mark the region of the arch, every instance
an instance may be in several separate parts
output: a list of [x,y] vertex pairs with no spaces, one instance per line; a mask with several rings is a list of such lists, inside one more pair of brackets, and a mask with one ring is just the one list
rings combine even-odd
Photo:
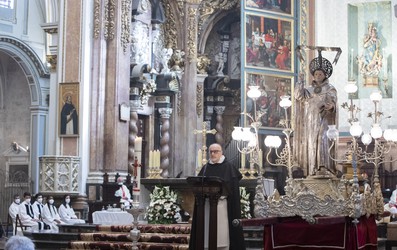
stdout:
[[0,50],[7,54],[18,63],[24,73],[26,78],[29,85],[31,97],[31,106],[44,106],[45,96],[43,99],[43,90],[39,78],[49,78],[50,75],[46,67],[35,52],[35,51],[22,41],[10,36],[6,36],[0,35]]

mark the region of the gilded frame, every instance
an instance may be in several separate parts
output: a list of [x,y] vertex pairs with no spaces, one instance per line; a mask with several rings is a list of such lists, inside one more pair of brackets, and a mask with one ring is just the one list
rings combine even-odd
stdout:
[[244,5],[246,9],[250,10],[263,12],[272,14],[277,15],[283,15],[287,16],[292,17],[294,12],[294,0],[292,0],[270,1],[273,3],[268,3],[268,1],[264,0],[257,1],[251,0],[244,0]]
[[[280,125],[280,120],[285,119],[285,111],[279,105],[280,97],[284,95],[289,95],[291,101],[293,101],[294,95],[294,76],[289,76],[256,72],[252,71],[247,71],[245,74],[245,109],[253,118],[254,116],[253,110],[254,106],[253,100],[246,96],[247,91],[251,85],[260,86],[261,96],[256,101],[256,111],[263,113],[263,115],[260,120],[262,124],[261,129],[281,130],[285,128]],[[289,119],[291,119],[293,107],[292,107],[287,110]],[[248,119],[247,123],[251,123]]]
[[59,135],[62,137],[74,137],[79,135],[79,82],[69,82],[67,83],[60,83],[59,96]]
[[247,12],[245,15],[244,29],[245,39],[245,53],[244,63],[245,67],[249,67],[267,70],[271,70],[290,73],[294,73],[294,61],[295,53],[293,48],[294,44],[294,21],[291,19],[280,17],[275,17],[267,15],[256,14]]

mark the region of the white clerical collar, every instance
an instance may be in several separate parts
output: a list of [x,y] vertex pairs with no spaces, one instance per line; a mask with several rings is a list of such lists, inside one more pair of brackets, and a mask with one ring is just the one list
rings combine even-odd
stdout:
[[[217,163],[219,164],[224,162],[225,158],[225,157],[226,156],[222,155]],[[213,162],[212,161],[211,159],[209,163],[212,164],[217,164]]]

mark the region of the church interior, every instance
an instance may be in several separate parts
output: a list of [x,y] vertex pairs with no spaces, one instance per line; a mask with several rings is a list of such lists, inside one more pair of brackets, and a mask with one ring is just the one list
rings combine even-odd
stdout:
[[[132,0],[0,0],[0,201],[0,219],[4,242],[19,229],[8,213],[16,194],[23,200],[23,193],[42,194],[45,205],[51,195],[59,208],[68,194],[75,213],[85,224],[59,225],[59,233],[29,233],[20,225],[21,232],[33,240],[39,249],[202,249],[200,244],[189,248],[191,224],[197,204],[202,204],[204,179],[195,179],[203,168],[212,164],[210,145],[220,145],[226,160],[240,173],[241,218],[233,222],[244,229],[245,249],[377,249],[397,247],[397,199],[397,113],[393,112],[397,102],[397,73],[397,65],[392,58],[397,54],[397,38],[393,32],[397,26],[397,0]],[[155,219],[154,200],[165,194],[178,211],[178,217]],[[313,240],[320,230],[336,232],[323,242]],[[213,193],[212,185],[225,189],[209,179],[207,196],[217,199],[222,195]],[[215,237],[209,236],[209,249],[216,249],[216,221],[209,221],[215,228]],[[174,236],[159,236],[163,241],[155,242],[153,234],[172,232]],[[290,229],[296,226],[311,235],[307,238]],[[100,217],[104,211],[113,211],[114,217]],[[128,203],[120,202],[128,192]],[[324,78],[316,81],[320,71]]]

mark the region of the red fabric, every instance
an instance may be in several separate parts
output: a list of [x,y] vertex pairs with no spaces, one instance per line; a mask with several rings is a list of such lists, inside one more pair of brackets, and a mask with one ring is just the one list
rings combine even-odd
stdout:
[[357,249],[361,249],[368,250],[377,249],[377,232],[375,220],[372,215],[370,218],[362,217],[357,225],[351,222],[351,220],[347,217],[346,222],[331,224],[316,224],[312,225],[300,218],[287,218],[283,219],[277,224],[264,226],[264,250],[282,249],[284,250],[303,249],[322,249],[326,250],[337,249],[346,249],[350,250]]

